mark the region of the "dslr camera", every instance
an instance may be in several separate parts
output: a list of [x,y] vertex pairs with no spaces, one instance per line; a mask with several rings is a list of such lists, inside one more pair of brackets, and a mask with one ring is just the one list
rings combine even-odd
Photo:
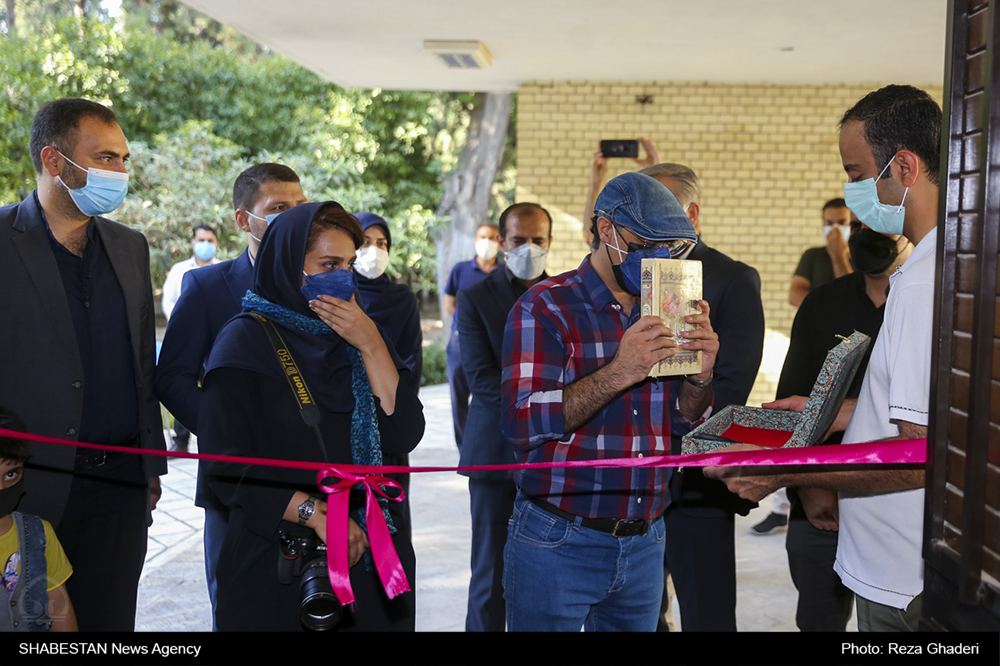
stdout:
[[311,530],[309,534],[291,534],[280,531],[278,570],[278,582],[290,586],[295,578],[300,578],[300,620],[307,629],[318,631],[330,630],[337,626],[343,616],[343,606],[337,598],[330,583],[327,566],[327,547]]

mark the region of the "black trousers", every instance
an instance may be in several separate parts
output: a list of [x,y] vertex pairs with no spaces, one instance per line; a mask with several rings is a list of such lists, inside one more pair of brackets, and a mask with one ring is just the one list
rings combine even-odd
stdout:
[[107,464],[94,469],[75,473],[66,509],[55,531],[73,568],[73,574],[67,583],[67,589],[77,618],[80,631],[134,631],[138,585],[146,554],[149,513],[149,495],[139,455],[123,454]]
[[457,446],[461,449],[470,406],[471,391],[462,364],[459,333],[453,330],[446,351],[446,371],[449,384],[452,407],[454,433]]
[[671,504],[664,513],[666,535],[665,572],[672,574],[680,611],[682,631],[736,632],[736,603],[735,522],[733,513],[720,509],[708,515],[685,510]]
[[175,444],[187,445],[189,441],[191,432],[185,425],[175,418],[174,425],[174,434],[173,439]]
[[799,595],[796,612],[796,625],[802,632],[844,632],[851,617],[854,601],[854,594],[842,584],[840,578],[833,568],[836,557],[838,538],[838,532],[817,529],[808,522],[797,495],[789,491],[789,498],[792,504],[786,539],[786,548],[791,576]]
[[511,480],[484,480],[469,478],[470,510],[472,520],[471,573],[466,624],[466,632],[504,632],[506,625],[506,607],[502,582],[504,565],[503,555],[508,533],[508,524],[512,514],[518,486]]

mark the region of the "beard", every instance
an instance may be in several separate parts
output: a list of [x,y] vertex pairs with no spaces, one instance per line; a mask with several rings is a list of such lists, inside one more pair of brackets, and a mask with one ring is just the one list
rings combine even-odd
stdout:
[[251,232],[253,235],[262,240],[264,234],[269,226],[265,223],[267,222],[262,222],[254,218],[250,218],[249,224]]
[[80,170],[67,162],[60,176],[63,187],[57,187],[58,193],[57,195],[58,199],[57,205],[61,213],[66,216],[72,218],[89,218],[90,216],[84,215],[71,196],[69,192],[70,189],[79,189],[85,186],[87,182],[87,173]]

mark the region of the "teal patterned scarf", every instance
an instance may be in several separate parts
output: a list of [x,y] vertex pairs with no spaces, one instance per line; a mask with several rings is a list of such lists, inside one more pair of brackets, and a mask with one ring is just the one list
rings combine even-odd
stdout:
[[[344,341],[352,367],[352,391],[355,401],[351,424],[351,441],[352,461],[355,465],[368,466],[379,466],[383,463],[380,435],[378,426],[375,402],[361,354],[356,348]],[[243,300],[243,306],[248,310],[259,312],[271,319],[293,326],[305,332],[316,335],[336,335],[335,331],[319,319],[306,316],[267,300],[248,290]],[[379,502],[391,533],[395,534],[397,530],[387,509],[388,501],[380,497]],[[364,508],[357,510],[359,526],[367,533]],[[371,566],[370,554],[366,549],[365,559],[367,566]],[[363,488],[360,484],[355,489]]]

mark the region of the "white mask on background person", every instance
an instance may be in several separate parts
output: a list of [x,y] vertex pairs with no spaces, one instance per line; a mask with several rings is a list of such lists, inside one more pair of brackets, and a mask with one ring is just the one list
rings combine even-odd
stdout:
[[849,225],[828,225],[830,226],[825,226],[823,230],[824,234],[824,240],[826,241],[831,231],[835,229],[839,231],[843,236],[845,241],[849,241],[851,229]]
[[477,256],[485,261],[490,261],[496,256],[500,248],[499,244],[494,240],[486,238],[481,238],[475,242],[475,249]]
[[525,243],[505,253],[505,264],[511,271],[514,276],[522,280],[533,280],[537,278],[544,272],[548,251],[533,243]]
[[387,251],[381,248],[374,246],[368,246],[360,249],[356,251],[356,260],[354,267],[359,274],[368,279],[374,279],[380,277],[385,271],[389,262],[389,255]]

